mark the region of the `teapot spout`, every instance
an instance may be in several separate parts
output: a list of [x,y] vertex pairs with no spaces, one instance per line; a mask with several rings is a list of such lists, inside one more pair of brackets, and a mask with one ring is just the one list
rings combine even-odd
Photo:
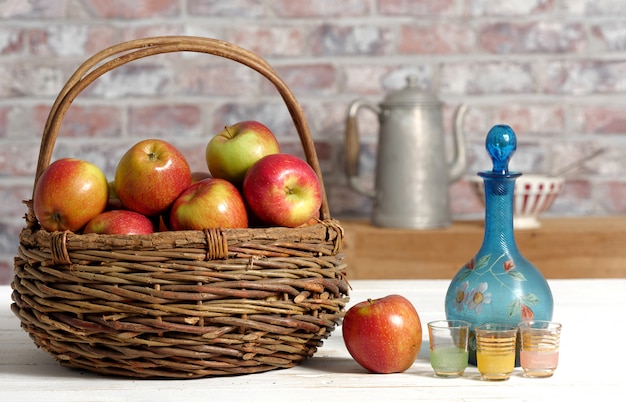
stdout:
[[454,145],[452,159],[449,170],[449,182],[451,183],[460,179],[465,173],[467,166],[467,157],[464,139],[463,123],[465,114],[467,110],[467,105],[463,104],[456,109],[454,121],[454,132],[453,143]]

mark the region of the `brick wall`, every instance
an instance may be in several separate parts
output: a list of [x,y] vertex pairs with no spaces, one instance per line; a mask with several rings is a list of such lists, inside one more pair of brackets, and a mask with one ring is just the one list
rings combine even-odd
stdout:
[[[485,132],[496,123],[508,123],[517,131],[519,144],[513,167],[527,173],[548,171],[567,164],[599,147],[606,153],[567,175],[566,187],[549,214],[559,216],[626,214],[626,3],[620,0],[291,0],[157,0],[138,2],[122,0],[0,0],[0,283],[8,283],[24,209],[21,201],[30,197],[42,129],[52,102],[67,78],[84,59],[108,45],[135,38],[157,35],[198,35],[232,41],[265,57],[294,91],[305,110],[322,161],[332,214],[336,216],[369,216],[370,201],[347,188],[342,164],[344,119],[348,103],[360,97],[379,102],[388,92],[401,88],[407,75],[416,75],[421,85],[443,100],[446,134],[450,138],[452,112],[461,102],[470,105],[464,125],[469,156],[468,176],[490,166],[483,147]],[[73,156],[93,161],[112,177],[116,162],[126,148],[139,140],[153,135],[172,141],[184,151],[195,170],[205,169],[203,152],[207,139],[224,125],[245,119],[261,119],[277,133],[286,151],[299,153],[297,136],[285,108],[270,85],[253,70],[213,56],[181,53],[141,60],[101,77],[78,98],[66,116],[53,158]],[[363,147],[362,166],[365,182],[373,178],[378,128],[375,117],[364,112],[360,118]],[[450,186],[452,209],[457,218],[480,216],[482,208],[463,179]]]

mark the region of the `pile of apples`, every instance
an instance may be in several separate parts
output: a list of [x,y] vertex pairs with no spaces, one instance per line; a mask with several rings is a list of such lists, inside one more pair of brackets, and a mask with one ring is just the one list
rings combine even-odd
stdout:
[[[255,121],[243,121],[227,127],[211,138],[206,147],[207,172],[192,172],[183,154],[168,142],[156,139],[143,140],[131,147],[118,162],[114,180],[109,181],[101,169],[90,162],[74,158],[59,159],[49,165],[37,180],[33,197],[33,210],[42,228],[48,231],[68,230],[77,233],[120,234],[146,234],[167,230],[199,230],[207,228],[242,228],[260,226],[295,227],[317,223],[322,200],[321,184],[315,171],[303,160],[293,155],[282,153],[275,135],[262,123]],[[343,318],[342,335],[350,355],[363,367],[372,373],[396,373],[405,371],[413,364],[421,348],[422,328],[418,313],[407,299],[399,295],[391,295],[378,299],[369,299],[351,307]]]
[[242,121],[227,127],[212,137],[206,147],[207,172],[191,172],[189,164],[181,152],[166,140],[146,139],[132,146],[119,160],[113,180],[108,180],[102,170],[90,162],[74,158],[65,158],[54,161],[43,172],[36,183],[33,198],[33,210],[42,228],[48,231],[68,230],[77,233],[122,234],[146,234],[167,230],[199,230],[207,228],[240,228],[266,226],[296,227],[317,222],[322,199],[321,183],[316,173],[305,161],[293,155],[281,153],[278,141],[270,129],[258,121]]

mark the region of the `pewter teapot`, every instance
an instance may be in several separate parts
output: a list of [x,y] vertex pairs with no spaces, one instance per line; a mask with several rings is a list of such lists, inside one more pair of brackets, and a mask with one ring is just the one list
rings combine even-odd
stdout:
[[[465,172],[467,163],[462,126],[466,105],[459,106],[456,111],[453,137],[454,149],[451,162],[447,159],[442,123],[441,103],[432,95],[417,88],[415,77],[408,77],[406,88],[390,94],[378,105],[363,99],[357,99],[349,105],[346,122],[345,145],[346,171],[350,186],[358,192],[373,198],[372,223],[377,226],[419,229],[439,228],[451,225],[448,190],[449,184],[461,178]],[[358,178],[360,147],[357,119],[357,114],[362,107],[377,114],[380,125],[379,130],[377,161],[374,190],[367,189]]]

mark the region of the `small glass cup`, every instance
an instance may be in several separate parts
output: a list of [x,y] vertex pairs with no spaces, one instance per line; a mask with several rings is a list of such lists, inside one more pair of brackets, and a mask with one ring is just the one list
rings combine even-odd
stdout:
[[468,340],[470,328],[470,323],[462,320],[440,320],[427,323],[430,343],[430,363],[436,375],[442,377],[451,377],[462,376],[468,364]]
[[549,377],[553,375],[558,365],[559,348],[561,328],[561,324],[556,322],[536,320],[534,321],[525,321],[519,324],[520,340],[520,364],[524,371],[524,375],[528,377]]
[[476,350],[477,368],[481,375],[481,380],[492,381],[499,381],[508,380],[515,366],[517,331],[517,327],[513,325],[501,323],[487,323],[475,327],[474,330],[476,342]]

